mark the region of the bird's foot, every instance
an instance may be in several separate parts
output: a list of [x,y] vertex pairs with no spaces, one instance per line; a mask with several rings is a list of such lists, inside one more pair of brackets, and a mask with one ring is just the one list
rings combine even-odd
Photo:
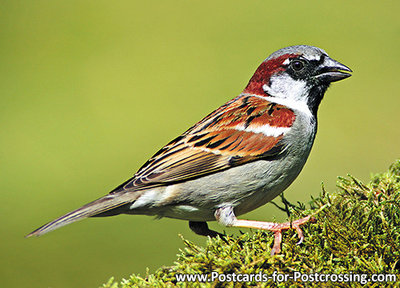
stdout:
[[281,252],[282,232],[283,231],[294,228],[296,231],[300,240],[297,244],[301,244],[305,238],[300,226],[308,222],[314,223],[316,220],[316,218],[312,216],[308,216],[301,219],[296,220],[292,222],[279,223],[258,221],[244,220],[237,219],[233,212],[233,207],[221,207],[215,211],[215,216],[218,222],[223,225],[233,227],[237,227],[252,228],[271,231],[274,232],[274,243],[273,247],[271,251],[271,255],[279,254]]
[[300,227],[300,225],[306,224],[308,222],[314,223],[316,222],[316,218],[312,216],[309,216],[296,220],[292,222],[278,223],[271,223],[275,225],[273,228],[269,229],[264,229],[274,232],[274,243],[273,247],[271,251],[271,256],[281,253],[282,232],[289,229],[295,229],[298,235],[299,240],[296,245],[300,245],[303,241],[304,239],[304,235]]

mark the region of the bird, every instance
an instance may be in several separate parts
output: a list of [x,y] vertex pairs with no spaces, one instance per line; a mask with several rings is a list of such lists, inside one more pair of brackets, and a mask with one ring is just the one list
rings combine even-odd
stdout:
[[208,228],[207,222],[216,221],[225,227],[244,227],[272,231],[274,235],[274,242],[270,255],[281,253],[282,232],[292,228],[296,229],[301,243],[304,237],[300,226],[314,219],[311,216],[285,223],[264,222],[238,219],[237,217],[266,204],[283,192],[297,177],[305,164],[313,145],[317,129],[317,112],[324,95],[331,83],[350,77],[352,70],[329,56],[322,48],[306,45],[295,45],[278,50],[265,59],[256,70],[242,93],[213,111],[182,134],[171,141],[154,154],[132,177],[104,196],[54,220],[30,233],[26,237],[41,235],[76,221],[90,217],[103,217],[124,214],[155,216],[159,218],[165,217],[189,221],[189,228],[197,234],[214,237],[221,234]]

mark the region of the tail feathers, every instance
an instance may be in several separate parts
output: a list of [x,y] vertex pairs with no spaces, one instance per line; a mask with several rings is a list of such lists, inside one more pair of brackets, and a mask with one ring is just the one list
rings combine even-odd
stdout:
[[40,236],[51,231],[74,222],[84,219],[88,217],[100,216],[99,214],[105,213],[108,211],[110,211],[109,215],[114,215],[120,213],[112,213],[111,209],[112,210],[122,206],[130,203],[134,201],[134,199],[129,199],[122,200],[123,197],[115,197],[108,195],[87,204],[78,209],[71,212],[53,221],[46,224],[25,236],[27,238],[33,236]]

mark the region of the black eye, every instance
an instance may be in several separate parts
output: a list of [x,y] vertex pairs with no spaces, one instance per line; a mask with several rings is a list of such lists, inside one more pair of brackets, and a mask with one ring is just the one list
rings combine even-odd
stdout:
[[300,70],[304,69],[305,65],[304,61],[299,60],[295,60],[291,62],[291,67],[294,69],[292,70],[298,71],[302,71]]

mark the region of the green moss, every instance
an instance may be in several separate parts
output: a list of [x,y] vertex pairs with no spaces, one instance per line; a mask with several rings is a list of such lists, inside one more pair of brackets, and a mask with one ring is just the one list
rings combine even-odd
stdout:
[[[270,275],[275,272],[293,275],[295,271],[309,274],[316,273],[367,274],[386,273],[395,274],[400,278],[400,161],[396,161],[387,172],[373,176],[370,183],[365,184],[351,176],[338,178],[338,191],[328,193],[324,190],[317,199],[312,199],[308,209],[301,202],[296,206],[289,206],[294,219],[315,213],[318,222],[306,224],[302,227],[305,237],[304,243],[296,246],[297,236],[294,231],[284,232],[282,255],[270,256],[273,237],[271,233],[256,230],[254,234],[245,233],[238,237],[232,237],[209,239],[205,248],[198,246],[182,238],[186,247],[180,253],[177,260],[173,266],[160,268],[153,274],[148,273],[144,278],[134,274],[118,283],[112,279],[102,287],[113,288],[150,287],[309,287],[331,287],[332,283],[316,283],[295,281],[277,282],[270,280],[266,282],[221,282],[217,281],[202,283],[177,282],[176,277],[177,273],[200,274],[208,274],[215,272],[228,274],[259,273]],[[360,287],[365,286],[358,282],[335,282],[335,287]],[[371,283],[367,286],[380,287],[386,283]],[[392,282],[390,287],[400,287],[399,283]]]

